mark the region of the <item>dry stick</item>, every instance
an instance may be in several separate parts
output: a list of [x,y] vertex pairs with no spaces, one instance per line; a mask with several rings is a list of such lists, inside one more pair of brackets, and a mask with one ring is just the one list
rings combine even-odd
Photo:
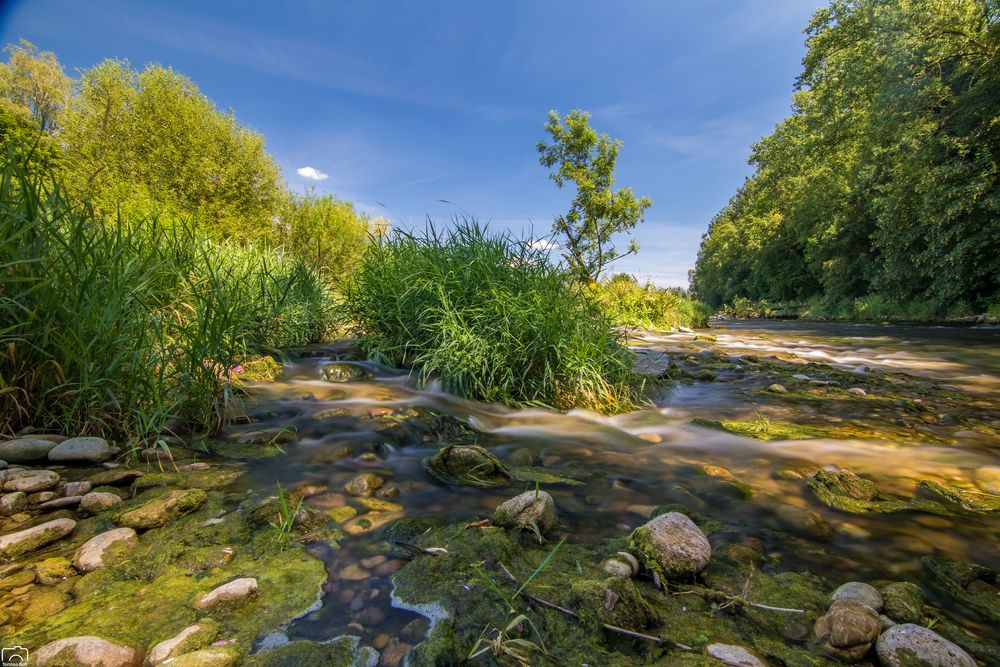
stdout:
[[[608,631],[657,644],[669,644],[678,649],[686,651],[694,651],[691,647],[668,639],[629,630],[602,622],[603,627]],[[561,612],[568,616],[579,620],[579,614],[521,590],[520,595],[531,601]],[[520,586],[520,582],[503,563],[498,561],[499,566],[514,584]]]
[[400,540],[395,540],[394,544],[416,554],[433,556],[437,556],[440,554]]

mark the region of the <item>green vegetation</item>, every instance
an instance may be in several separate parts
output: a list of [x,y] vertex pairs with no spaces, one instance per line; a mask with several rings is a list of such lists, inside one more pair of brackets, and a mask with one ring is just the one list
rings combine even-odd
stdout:
[[562,408],[581,406],[601,410],[616,410],[631,406],[638,397],[632,359],[598,306],[576,287],[567,272],[548,263],[546,254],[533,248],[530,241],[517,241],[507,234],[491,234],[472,220],[458,220],[451,231],[441,234],[430,228],[423,234],[396,233],[369,247],[347,289],[346,313],[369,356],[395,365],[417,369],[422,380],[439,378],[447,390],[469,398],[518,404],[540,403]]
[[750,160],[757,170],[713,221],[703,239],[692,284],[696,295],[716,308],[739,297],[777,302],[809,302],[811,314],[881,319],[887,317],[926,319],[996,311],[1000,296],[1000,236],[996,222],[1000,207],[1000,128],[996,121],[996,100],[1000,95],[1000,13],[992,0],[962,0],[946,3],[835,0],[816,13],[806,32],[808,51],[793,99],[795,111],[754,147]]
[[615,260],[638,251],[638,244],[633,239],[627,252],[619,254],[610,240],[614,234],[632,229],[640,222],[652,202],[648,197],[637,198],[630,187],[613,190],[613,175],[622,142],[596,132],[589,125],[589,113],[575,109],[565,117],[565,126],[557,111],[551,111],[545,128],[552,138],[552,143],[539,142],[537,148],[542,166],[556,169],[549,176],[561,188],[571,182],[577,190],[568,214],[555,217],[553,230],[563,245],[563,255],[573,276],[584,285],[596,281],[606,266]]
[[711,311],[706,305],[692,298],[686,291],[675,288],[657,288],[651,282],[641,286],[631,274],[620,273],[600,282],[590,284],[587,290],[597,301],[608,317],[617,325],[632,327],[646,327],[658,329],[674,329],[681,326],[692,327],[707,327]]
[[158,435],[170,423],[173,428],[213,428],[225,418],[242,360],[257,352],[320,340],[331,323],[329,297],[319,275],[302,260],[261,246],[207,240],[180,222],[168,225],[156,216],[135,214],[98,224],[64,197],[56,181],[31,175],[15,164],[6,164],[0,184],[0,432],[11,433],[28,426],[71,434],[92,433],[132,439]]

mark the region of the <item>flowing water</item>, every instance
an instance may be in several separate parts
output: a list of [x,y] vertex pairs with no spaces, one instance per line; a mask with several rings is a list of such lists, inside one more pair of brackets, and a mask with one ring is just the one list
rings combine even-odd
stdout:
[[[583,485],[545,487],[555,499],[561,521],[572,540],[593,543],[628,532],[646,520],[654,507],[672,502],[725,520],[732,528],[711,537],[713,542],[755,538],[787,569],[810,570],[837,584],[846,581],[926,580],[919,558],[932,554],[1000,569],[1000,513],[943,517],[913,512],[855,515],[822,505],[800,477],[780,473],[791,470],[848,469],[876,481],[886,492],[912,497],[921,478],[972,487],[976,473],[1000,465],[1000,445],[995,438],[1000,419],[1000,329],[755,322],[723,323],[711,331],[715,341],[697,342],[694,335],[646,336],[633,342],[678,357],[709,349],[732,358],[776,355],[817,362],[859,375],[903,370],[945,389],[952,387],[969,393],[966,407],[978,414],[985,427],[973,430],[944,418],[914,430],[912,438],[761,441],[691,424],[692,419],[752,419],[758,410],[776,419],[854,423],[893,415],[858,413],[850,403],[781,404],[747,400],[744,386],[767,384],[770,379],[754,373],[720,374],[717,382],[682,382],[657,394],[654,404],[633,413],[608,417],[577,410],[566,414],[540,409],[516,410],[458,399],[431,387],[416,389],[406,375],[362,361],[369,378],[339,385],[322,380],[321,368],[345,354],[345,346],[317,348],[289,364],[281,381],[259,387],[249,411],[269,427],[294,427],[298,439],[279,456],[252,462],[241,484],[257,491],[315,483],[331,490],[306,501],[329,511],[354,506],[360,515],[345,522],[348,534],[338,549],[313,547],[328,565],[330,575],[322,608],[291,624],[290,637],[328,639],[347,632],[371,640],[381,634],[417,636],[421,627],[417,615],[391,607],[391,574],[400,564],[378,526],[401,516],[468,522],[488,516],[497,505],[526,486],[488,489],[441,486],[420,465],[443,444],[427,436],[426,417],[431,412],[455,417],[481,432],[480,442],[503,459],[529,454],[552,472],[586,473]],[[366,471],[377,474],[401,492],[374,509],[341,492],[346,482]],[[997,641],[1000,631],[983,626],[946,598],[928,600],[965,626]],[[754,491],[751,497],[739,492],[723,477],[706,474],[704,466],[721,466]],[[233,426],[230,436],[262,425]],[[815,521],[809,511],[819,513],[827,527]],[[817,373],[817,366],[804,366],[804,373]]]

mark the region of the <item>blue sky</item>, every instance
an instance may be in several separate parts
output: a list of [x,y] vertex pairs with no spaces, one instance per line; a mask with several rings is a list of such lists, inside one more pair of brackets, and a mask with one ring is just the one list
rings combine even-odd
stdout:
[[[501,2],[326,1],[274,2],[71,2],[63,0],[0,1],[0,38],[6,43],[23,37],[56,54],[70,73],[109,57],[126,58],[138,67],[154,61],[188,75],[222,108],[232,108],[242,122],[263,133],[290,186],[332,193],[403,226],[447,220],[462,210],[518,233],[548,234],[554,214],[566,210],[571,192],[558,190],[538,163],[536,150],[548,110],[589,109],[595,128],[624,141],[615,181],[653,199],[653,205],[636,234],[643,250],[614,266],[663,285],[685,285],[703,231],[750,171],[745,161],[750,146],[788,113],[790,93],[804,53],[802,29],[821,0],[731,0],[602,2],[521,0]],[[314,181],[297,173],[305,166],[328,176]]]

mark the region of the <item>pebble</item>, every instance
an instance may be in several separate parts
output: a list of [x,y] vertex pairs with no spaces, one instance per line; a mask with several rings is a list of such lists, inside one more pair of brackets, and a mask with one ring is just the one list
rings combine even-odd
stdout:
[[709,644],[706,648],[706,653],[710,656],[722,662],[728,667],[767,667],[767,665],[757,656],[747,649],[739,646],[715,643]]
[[0,496],[0,516],[10,516],[26,510],[29,506],[28,496],[23,492],[15,492]]
[[771,393],[784,394],[788,393],[787,388],[783,385],[779,383],[773,383],[767,387],[766,391]]
[[114,507],[122,503],[122,499],[115,494],[107,492],[97,492],[93,491],[84,495],[80,500],[80,510],[89,514],[96,514]]
[[369,496],[373,494],[375,490],[381,487],[385,480],[381,477],[373,473],[363,473],[353,479],[345,485],[345,491],[351,495],[358,496]]
[[[57,640],[45,645],[34,653],[35,667],[53,667],[70,664],[80,667],[139,667],[142,663],[142,653],[131,647],[119,645],[95,636],[83,636]],[[74,663],[66,662],[69,655],[71,660],[75,659]]]
[[256,595],[258,591],[258,584],[255,578],[248,577],[234,580],[218,587],[197,599],[194,603],[195,608],[204,610],[213,608],[221,604],[237,604],[244,603]]
[[88,481],[81,481],[77,482],[68,482],[63,485],[62,492],[64,496],[82,496],[90,492],[92,488],[92,483]]
[[48,470],[9,470],[3,485],[3,490],[9,492],[21,491],[29,494],[53,489],[58,485],[59,477],[58,473]]
[[131,528],[120,528],[104,532],[92,538],[79,547],[74,554],[73,561],[74,566],[81,572],[90,572],[105,565],[105,553],[113,545],[119,543],[130,543],[134,545],[137,540],[136,532]]

